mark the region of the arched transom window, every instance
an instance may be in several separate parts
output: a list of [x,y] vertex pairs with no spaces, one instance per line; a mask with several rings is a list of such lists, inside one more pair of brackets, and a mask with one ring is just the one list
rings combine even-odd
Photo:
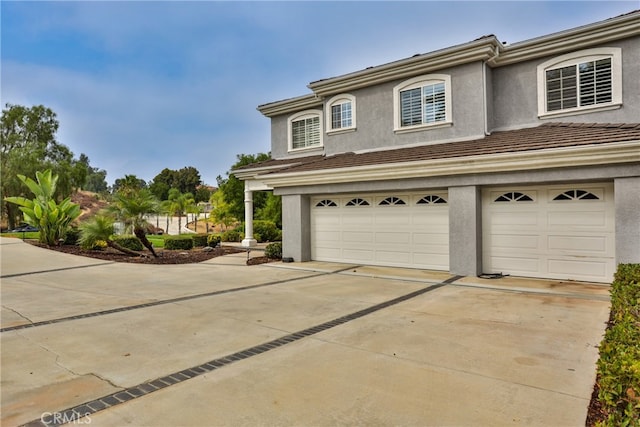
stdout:
[[569,190],[564,192],[557,195],[553,198],[554,201],[571,200],[599,200],[600,198],[596,195],[592,193],[585,190],[575,189]]
[[532,197],[524,193],[518,192],[506,192],[498,197],[493,201],[498,202],[528,202],[533,201]]

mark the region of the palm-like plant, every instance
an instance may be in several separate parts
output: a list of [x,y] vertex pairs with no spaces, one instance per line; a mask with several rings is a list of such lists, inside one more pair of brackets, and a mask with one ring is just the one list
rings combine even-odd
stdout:
[[109,216],[99,214],[79,226],[81,233],[78,243],[79,243],[81,247],[88,249],[94,248],[98,242],[103,241],[110,247],[127,254],[137,256],[145,256],[142,254],[124,247],[113,241],[111,237],[114,233],[114,219]]
[[63,240],[69,226],[80,214],[79,205],[72,203],[68,197],[60,203],[56,203],[54,196],[59,175],[52,175],[51,169],[43,172],[36,172],[37,182],[23,175],[17,176],[31,191],[35,197],[31,200],[21,197],[8,197],[4,200],[19,205],[19,209],[23,212],[24,221],[28,224],[39,228],[39,241],[52,246]]
[[178,215],[178,232],[180,235],[181,229],[181,217],[189,210],[191,206],[195,204],[195,200],[191,193],[186,193],[182,194],[179,190],[173,188],[169,191],[168,202],[168,208],[172,215]]
[[150,252],[157,258],[157,255],[146,235],[150,225],[146,219],[146,215],[160,212],[160,204],[154,195],[148,189],[139,189],[125,192],[117,192],[112,203],[108,209],[116,218],[124,222],[126,228],[131,229],[135,235]]

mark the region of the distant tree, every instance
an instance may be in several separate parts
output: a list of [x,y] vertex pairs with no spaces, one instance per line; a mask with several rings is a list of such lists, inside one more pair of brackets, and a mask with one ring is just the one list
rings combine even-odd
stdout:
[[83,153],[82,152],[77,162],[78,167],[84,167],[86,170],[86,177],[84,181],[83,189],[89,191],[97,193],[107,192],[108,186],[106,180],[107,172],[103,170],[91,166],[88,156]]
[[266,195],[267,195],[265,203],[263,207],[257,210],[256,215],[255,214],[256,219],[265,220],[275,223],[278,228],[282,229],[282,203],[281,196],[274,195],[272,192],[267,192]]
[[203,185],[200,185],[197,189],[195,193],[195,197],[194,197],[196,202],[204,202],[209,201],[210,198],[212,194],[211,190],[207,186]]
[[177,188],[177,171],[166,168],[153,178],[149,185],[149,188],[154,195],[160,200],[167,200],[169,191],[172,188]]
[[228,203],[224,200],[224,196],[222,191],[218,190],[211,195],[210,200],[212,207],[211,213],[208,221],[214,224],[218,224],[223,225],[225,230],[231,225],[236,222],[237,222],[237,218],[233,217],[230,212]]
[[29,196],[28,187],[18,178],[19,174],[34,179],[36,171],[50,169],[58,178],[54,199],[59,201],[70,195],[74,184],[71,171],[73,164],[73,154],[67,146],[59,143],[56,139],[56,135],[59,125],[56,115],[52,110],[41,105],[26,107],[18,105],[6,104],[6,108],[2,110],[2,116],[0,120],[0,198],[2,202],[0,206],[1,215],[8,220],[9,228],[14,228],[19,220],[21,213],[16,205],[8,203],[4,200],[6,196],[23,197]]
[[147,187],[146,183],[143,179],[139,179],[136,175],[125,175],[124,178],[120,178],[115,180],[112,191],[114,194],[120,192],[136,191]]
[[191,193],[180,193],[180,191],[174,188],[169,191],[167,208],[171,215],[178,216],[178,233],[181,234],[181,229],[182,221],[181,223],[182,216],[186,214],[190,210],[193,205],[195,205],[195,201]]
[[185,167],[179,170],[173,170],[166,168],[161,171],[150,183],[149,187],[159,200],[167,200],[170,189],[174,188],[183,193],[197,194],[198,188],[202,183],[199,171],[195,167]]
[[177,185],[172,186],[179,189],[181,193],[187,193],[196,194],[198,187],[202,184],[201,177],[199,172],[196,168],[192,167],[185,167],[177,171]]
[[[228,171],[226,180],[219,176],[217,178],[218,191],[222,192],[225,201],[229,206],[229,214],[240,219],[244,219],[244,183],[233,175],[232,171]],[[254,155],[241,154],[237,155],[237,161],[230,170],[253,163],[270,159],[270,155],[265,153],[259,153]],[[264,207],[267,199],[267,192],[254,192],[253,199],[254,210],[257,212]]]

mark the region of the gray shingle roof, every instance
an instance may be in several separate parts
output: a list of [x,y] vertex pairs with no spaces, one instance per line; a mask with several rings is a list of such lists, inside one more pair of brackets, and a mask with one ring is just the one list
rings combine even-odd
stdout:
[[478,139],[359,153],[348,152],[331,156],[312,156],[304,158],[272,160],[242,167],[247,170],[267,166],[283,166],[269,171],[269,173],[291,173],[356,167],[360,166],[465,157],[472,156],[533,151],[546,149],[581,146],[640,140],[640,123],[630,124],[574,123],[548,123],[536,127],[506,131],[499,131]]

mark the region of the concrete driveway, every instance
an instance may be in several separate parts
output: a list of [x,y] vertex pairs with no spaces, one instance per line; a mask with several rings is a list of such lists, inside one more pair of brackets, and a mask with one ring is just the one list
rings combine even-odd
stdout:
[[511,278],[488,280],[427,271],[313,262],[246,266],[246,254],[224,256],[196,265],[152,266],[113,263],[52,252],[11,239],[0,238],[1,274],[1,380],[2,426],[59,424],[66,422],[99,426],[331,426],[335,425],[414,426],[584,425],[595,376],[597,350],[609,313],[608,286]]

